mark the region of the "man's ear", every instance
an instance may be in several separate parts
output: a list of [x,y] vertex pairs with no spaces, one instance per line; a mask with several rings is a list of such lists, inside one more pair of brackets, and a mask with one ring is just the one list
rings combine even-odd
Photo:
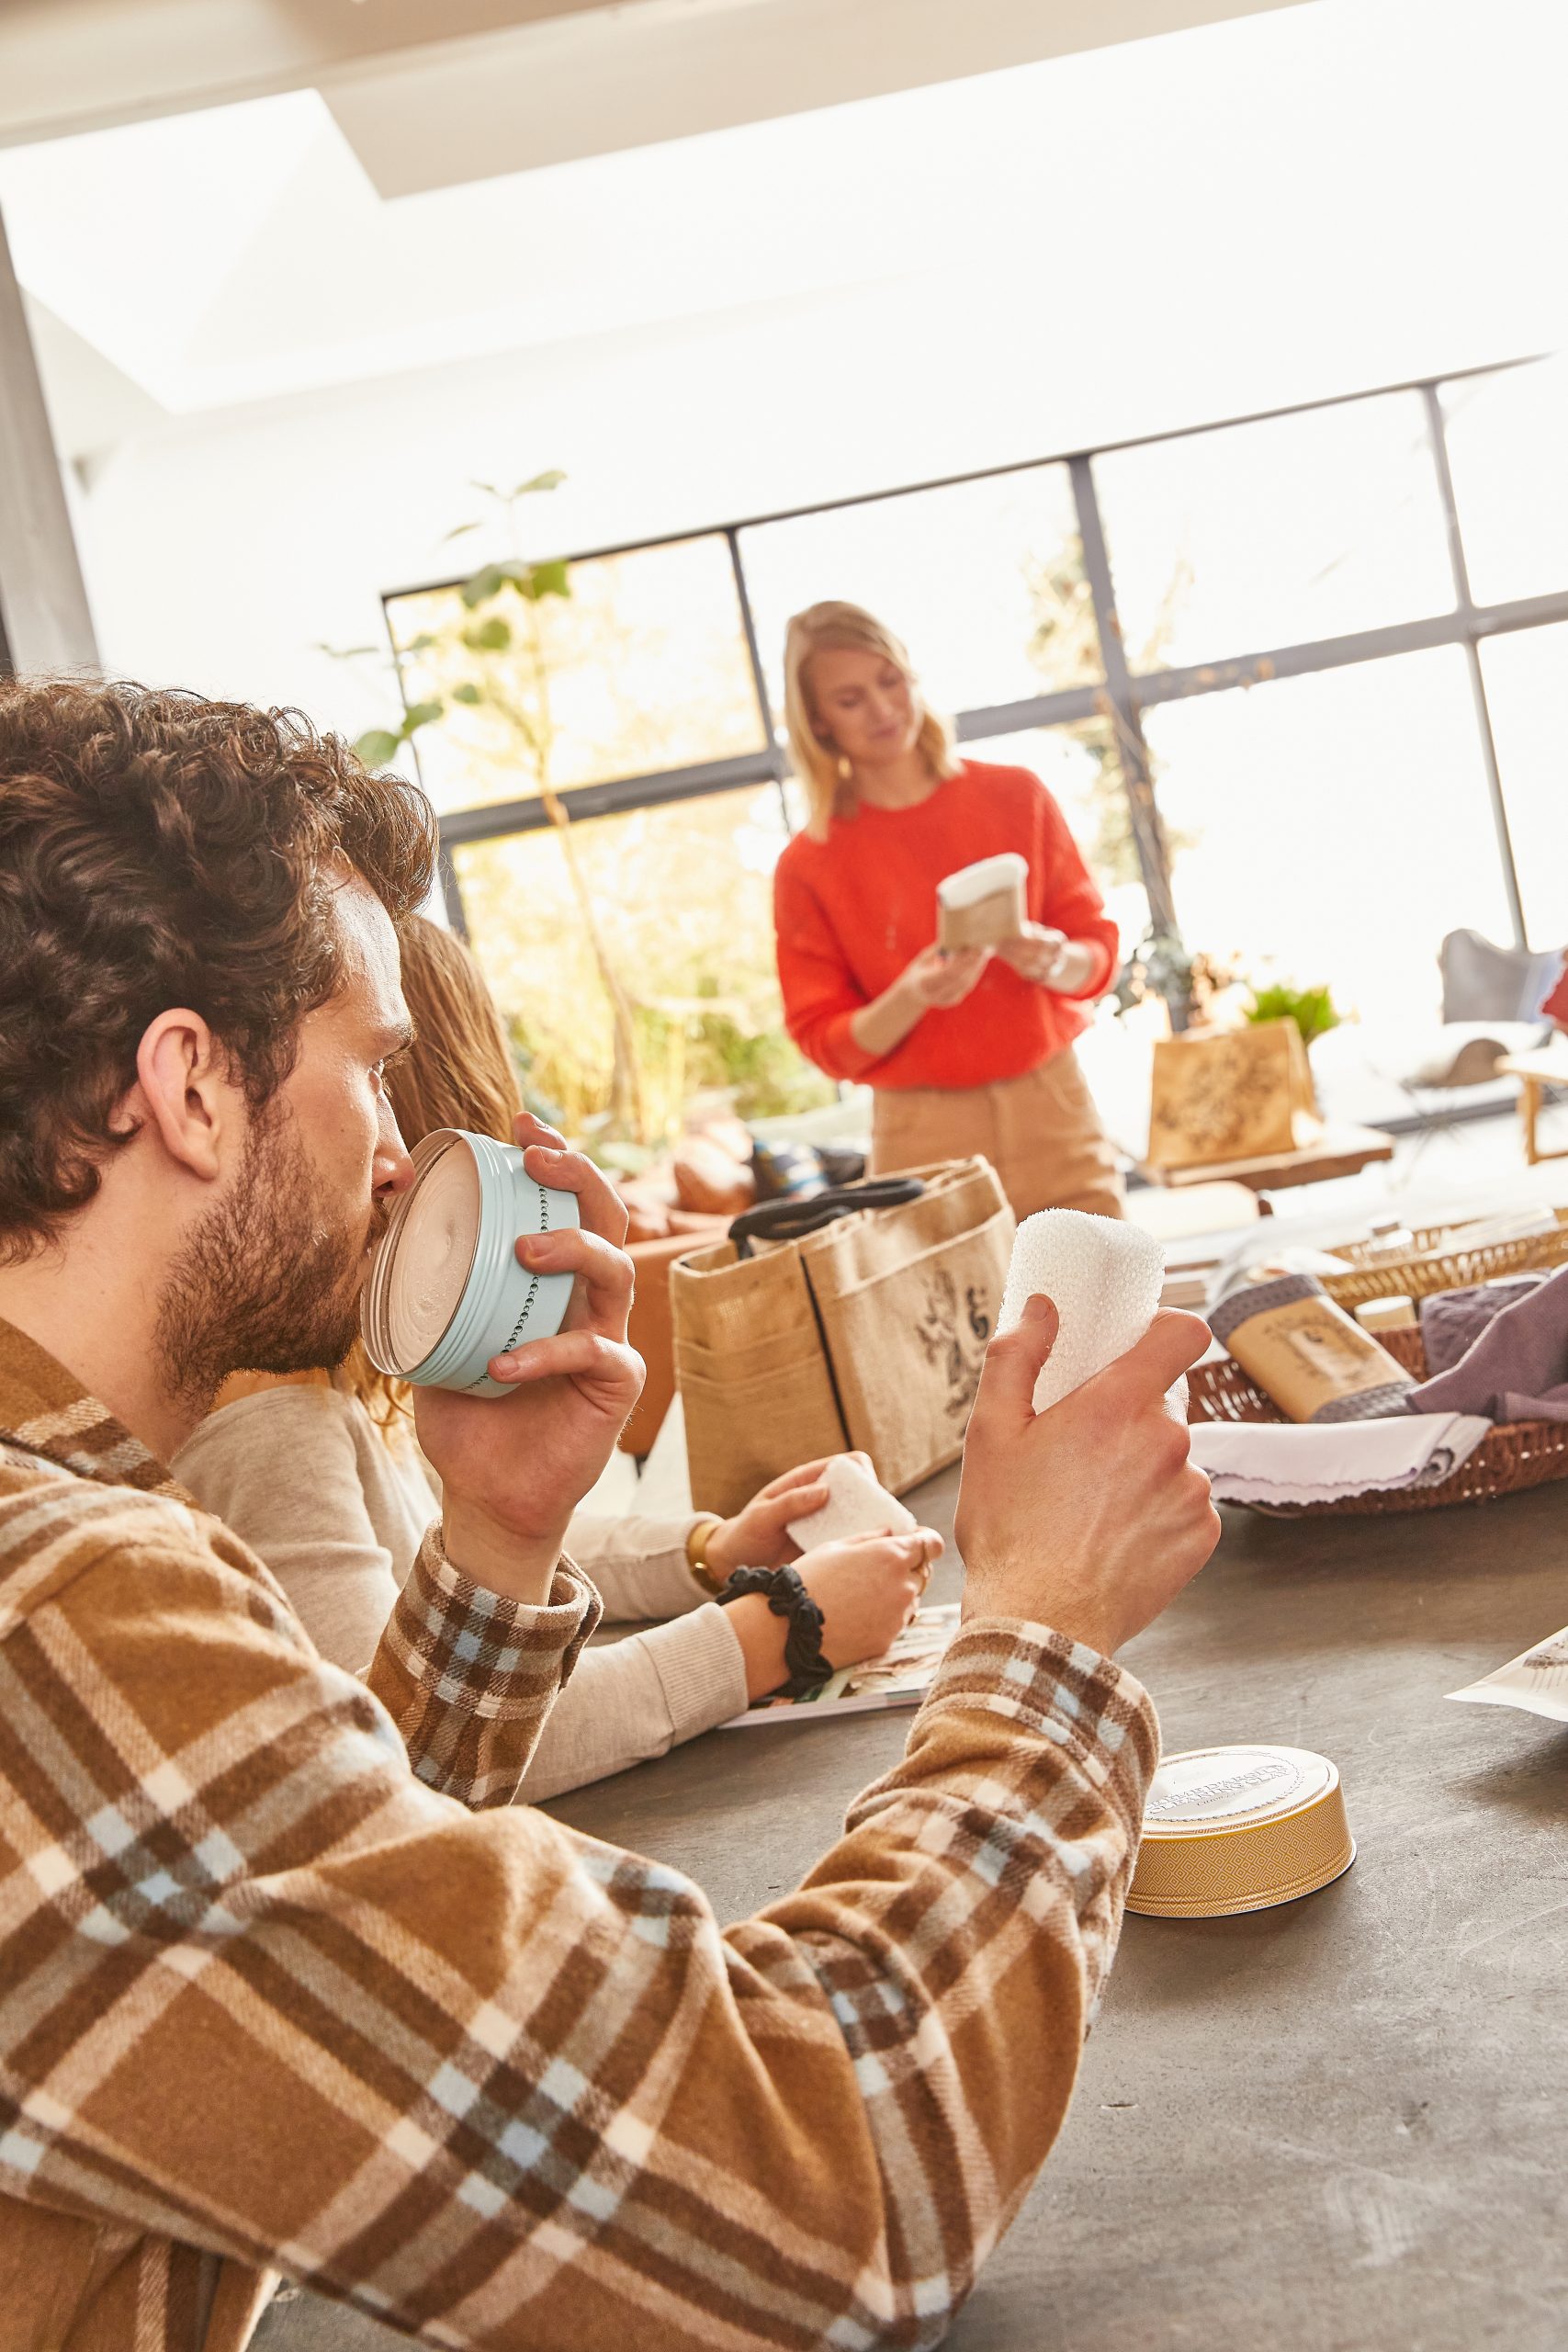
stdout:
[[214,1182],[220,1174],[243,1116],[242,1096],[230,1077],[228,1059],[203,1017],[188,1009],[174,1009],[159,1014],[143,1034],[137,1052],[137,1083],[126,1100],[123,1111],[133,1125],[153,1128],[172,1159],[202,1181]]

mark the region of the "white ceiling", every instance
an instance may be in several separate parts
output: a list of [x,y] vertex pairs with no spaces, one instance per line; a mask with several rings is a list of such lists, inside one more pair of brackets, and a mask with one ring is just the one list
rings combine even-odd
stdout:
[[628,5],[585,8],[458,41],[392,52],[321,79],[323,95],[378,190],[397,196],[924,86],[1303,3],[1300,0],[654,0]]
[[19,144],[309,87],[322,89],[381,193],[400,194],[931,83],[1305,2],[1299,0],[0,0],[0,145]]
[[[775,306],[963,264],[977,238],[994,254],[999,227],[1041,210],[1052,145],[1066,155],[1114,109],[1119,59],[1149,59],[1164,43],[1084,49],[1097,36],[1195,17],[1260,13],[1234,0],[637,0],[382,59],[361,78],[323,73],[332,98],[314,86],[0,148],[0,195],[19,278],[56,323],[44,358],[62,435],[76,455],[123,419],[126,384],[167,411],[187,413],[763,304]],[[917,86],[813,108],[814,93],[890,75],[887,59]],[[1007,71],[975,71],[998,50],[1077,43],[1077,56]],[[566,157],[498,173],[502,149],[541,145],[547,134]],[[773,119],[694,130],[705,116],[757,109]],[[421,186],[389,198],[364,160],[367,150],[380,176]],[[86,378],[66,334],[106,363]],[[97,0],[52,0],[62,21]],[[1317,12],[1288,0],[1282,24]]]
[[0,0],[0,144],[27,141],[311,85],[328,74],[348,74],[361,62],[589,10],[615,10],[622,0]]
[[[915,316],[929,365],[983,355],[1010,313],[1038,318],[1096,425],[1109,370],[1153,428],[1255,397],[1292,398],[1421,368],[1489,359],[1562,340],[1554,164],[1566,35],[1561,1],[1329,0],[1262,10],[1156,38],[980,74],[977,42],[1030,16],[1038,39],[1126,32],[1135,19],[1222,16],[1183,0],[587,0],[552,53],[563,78],[602,42],[604,152],[451,184],[462,76],[445,83],[428,45],[408,52],[432,77],[422,133],[417,74],[356,63],[362,93],[378,75],[384,100],[359,141],[390,173],[402,108],[406,177],[440,183],[389,198],[345,132],[344,77],[269,96],[0,149],[0,206],[35,313],[55,426],[69,455],[92,455],[163,410],[181,414],[278,399],[514,352],[603,341],[613,383],[613,338],[748,316],[774,320],[776,361],[831,396],[853,354],[855,308]],[[702,96],[648,62],[688,54],[699,33],[734,42],[728,103],[776,101],[774,118],[624,146],[642,91],[662,91],[660,122]],[[773,35],[821,9],[813,73],[870,72],[886,52],[917,85],[813,108]],[[251,17],[337,26],[341,0],[251,0]],[[974,35],[967,74],[921,85],[956,19]],[[0,0],[0,111],[16,102],[4,47],[36,0]],[[832,22],[866,35],[895,6],[910,41],[833,46]],[[413,0],[367,0],[356,14],[411,28]],[[178,17],[187,0],[106,11]],[[487,131],[477,119],[468,164],[488,168]],[[482,29],[446,48],[479,57],[495,37]],[[62,31],[89,0],[50,0]],[[199,0],[217,17],[238,12],[241,0]],[[481,16],[453,2],[443,22]]]

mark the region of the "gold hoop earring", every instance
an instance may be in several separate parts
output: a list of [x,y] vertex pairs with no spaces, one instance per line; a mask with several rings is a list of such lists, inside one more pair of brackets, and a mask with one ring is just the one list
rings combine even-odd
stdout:
[[849,784],[853,778],[853,764],[848,756],[840,753],[837,762],[837,774],[840,783]]

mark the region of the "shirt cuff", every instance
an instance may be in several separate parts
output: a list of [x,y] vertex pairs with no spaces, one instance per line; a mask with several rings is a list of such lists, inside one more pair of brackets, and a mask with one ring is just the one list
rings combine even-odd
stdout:
[[671,1744],[680,1744],[746,1710],[749,1703],[744,1656],[726,1611],[711,1600],[697,1611],[662,1627],[651,1628],[642,1638],[658,1676],[671,1727]]
[[1105,942],[1091,935],[1079,933],[1073,942],[1095,951],[1100,958],[1091,979],[1078,989],[1053,991],[1067,1001],[1083,1003],[1097,1000],[1110,989],[1117,969],[1118,951]]
[[1136,1831],[1159,1752],[1159,1726],[1152,1701],[1141,1682],[1106,1655],[1036,1622],[978,1618],[964,1623],[950,1645],[921,1707],[920,1715],[974,1706],[1010,1720],[1066,1756],[1090,1783],[1112,1797]]
[[859,1009],[833,1016],[821,1030],[818,1049],[809,1055],[829,1074],[848,1082],[861,1082],[888,1057],[868,1052],[857,1043],[852,1033],[852,1022]]
[[432,1699],[491,1720],[537,1713],[567,1681],[603,1611],[597,1592],[564,1554],[555,1569],[549,1597],[544,1604],[525,1604],[475,1584],[447,1560],[438,1521],[428,1530],[386,1632],[398,1664]]

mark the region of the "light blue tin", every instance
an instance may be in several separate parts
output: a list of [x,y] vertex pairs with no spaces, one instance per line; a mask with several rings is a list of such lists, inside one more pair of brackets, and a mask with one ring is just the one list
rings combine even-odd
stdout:
[[[579,1204],[574,1193],[545,1188],[526,1173],[522,1150],[465,1130],[435,1129],[412,1150],[416,1181],[399,1199],[376,1252],[361,1302],[361,1327],[367,1351],[378,1370],[412,1384],[497,1397],[513,1392],[489,1377],[486,1366],[496,1356],[524,1343],[558,1332],[570,1301],[574,1277],[570,1273],[536,1274],[519,1262],[514,1246],[520,1237],[579,1226]],[[389,1308],[408,1217],[422,1182],[451,1150],[468,1151],[477,1167],[479,1215],[467,1278],[443,1334],[420,1362],[411,1364],[395,1360]]]

